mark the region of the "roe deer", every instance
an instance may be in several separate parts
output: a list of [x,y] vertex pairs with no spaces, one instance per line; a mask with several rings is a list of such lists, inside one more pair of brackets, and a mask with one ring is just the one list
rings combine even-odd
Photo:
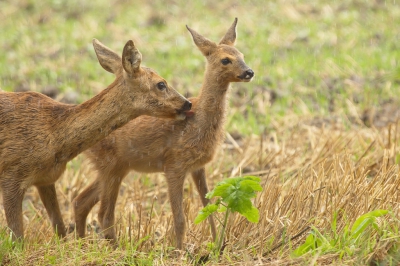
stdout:
[[84,103],[77,105],[71,105],[57,102],[42,94],[34,92],[13,93],[9,92],[0,92],[0,183],[2,189],[3,201],[7,223],[13,234],[14,239],[23,238],[22,202],[26,189],[33,185],[37,187],[41,199],[56,232],[62,238],[66,233],[59,207],[54,183],[65,170],[67,162],[132,119],[142,115],[147,115],[182,119],[186,117],[185,111],[190,109],[191,103],[172,88],[168,86],[166,81],[149,68],[140,67],[142,56],[131,40],[126,43],[121,57],[96,40],[92,40],[98,60],[104,69],[116,75],[115,81],[99,94]]
[[[212,160],[216,149],[223,139],[226,95],[230,82],[250,81],[255,73],[245,64],[243,55],[233,46],[236,38],[236,29],[237,19],[236,19],[218,45],[188,27],[194,41],[207,60],[207,65],[204,78],[199,97],[191,98],[193,107],[185,120],[176,121],[143,116],[131,121],[123,127],[117,130],[85,152],[94,167],[98,172],[97,179],[74,199],[75,224],[78,236],[84,237],[87,215],[95,204],[100,201],[99,221],[104,233],[105,238],[117,241],[114,229],[114,210],[121,182],[130,170],[149,173],[158,172],[164,172],[167,180],[169,198],[173,214],[174,225],[176,236],[176,247],[182,249],[185,225],[182,203],[183,185],[186,174],[190,172],[200,196],[204,207],[210,201],[204,197],[208,191],[204,165]],[[211,229],[214,240],[216,234],[214,220],[210,218]]]

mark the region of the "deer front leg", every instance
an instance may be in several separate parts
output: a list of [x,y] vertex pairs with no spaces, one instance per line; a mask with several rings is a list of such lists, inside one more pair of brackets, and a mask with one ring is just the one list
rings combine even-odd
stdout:
[[86,224],[86,220],[89,213],[93,207],[100,199],[99,195],[100,191],[99,187],[100,183],[97,179],[95,181],[82,191],[73,201],[73,205],[75,220],[75,227],[77,234],[77,236],[82,238],[85,237]]
[[10,179],[4,179],[1,185],[2,189],[3,199],[3,204],[5,212],[7,222],[8,226],[12,233],[13,240],[23,239],[23,230],[22,207],[22,203],[25,191],[19,188],[19,184],[14,182],[14,180]]
[[100,201],[101,203],[99,213],[98,215],[102,230],[105,238],[111,240],[112,243],[116,243],[116,236],[114,227],[115,223],[115,207],[119,192],[120,185],[126,173],[125,172],[118,174],[113,172],[113,176],[105,178],[103,177],[101,185]]
[[66,231],[65,227],[60,210],[57,198],[55,186],[54,184],[50,184],[52,185],[42,186],[37,186],[38,191],[41,199],[50,219],[53,227],[55,231],[59,237],[65,237],[66,235]]
[[176,247],[181,250],[182,248],[185,230],[185,220],[183,210],[183,187],[185,176],[185,174],[171,174],[166,173],[167,182],[168,186],[168,190],[169,198],[173,215],[174,226],[175,230],[176,238]]
[[[205,197],[208,192],[208,186],[207,188],[205,169],[204,167],[201,168],[191,173],[192,177],[193,180],[195,184],[199,194],[201,198],[202,203],[204,207],[211,201]],[[213,216],[212,215],[208,218],[211,228],[211,229],[212,234],[214,242],[216,239],[216,228]]]

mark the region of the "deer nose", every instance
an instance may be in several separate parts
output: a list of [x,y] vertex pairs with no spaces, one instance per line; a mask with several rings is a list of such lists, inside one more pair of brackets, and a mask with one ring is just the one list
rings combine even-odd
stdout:
[[255,75],[254,74],[253,70],[249,69],[244,73],[246,73],[245,78],[251,78]]
[[192,105],[193,104],[189,101],[186,101],[183,106],[182,109],[182,111],[187,111],[191,109]]

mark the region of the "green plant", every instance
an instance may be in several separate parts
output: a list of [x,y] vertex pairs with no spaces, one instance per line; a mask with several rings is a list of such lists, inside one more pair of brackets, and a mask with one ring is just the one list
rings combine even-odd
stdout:
[[310,252],[314,254],[319,253],[324,254],[332,252],[339,253],[341,257],[345,254],[352,255],[357,248],[368,242],[363,237],[371,226],[378,232],[382,231],[375,219],[385,215],[389,212],[386,210],[374,210],[358,217],[349,231],[349,226],[345,226],[341,234],[337,233],[337,213],[334,214],[331,226],[332,234],[322,234],[317,228],[313,227],[310,233],[303,244],[298,247],[292,254],[294,257],[298,257]]
[[216,241],[212,247],[213,251],[218,255],[221,250],[227,225],[229,214],[237,212],[244,216],[249,222],[258,223],[259,219],[259,213],[258,208],[254,207],[250,199],[255,197],[257,191],[262,191],[262,188],[260,184],[260,178],[253,176],[240,177],[230,178],[218,183],[215,188],[206,195],[206,198],[210,199],[214,197],[219,197],[214,204],[209,204],[201,210],[195,219],[195,223],[197,224],[203,221],[216,211],[225,213],[224,219],[221,225]]
[[0,263],[2,266],[4,262],[7,261],[7,257],[10,252],[14,252],[17,253],[23,250],[23,241],[13,241],[11,233],[6,229],[4,228],[5,229],[0,229]]

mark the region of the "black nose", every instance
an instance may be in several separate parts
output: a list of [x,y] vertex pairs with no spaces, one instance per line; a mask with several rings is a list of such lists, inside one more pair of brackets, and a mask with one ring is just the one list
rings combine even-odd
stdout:
[[253,70],[250,69],[246,71],[246,78],[251,78],[255,75],[254,74]]
[[189,101],[186,101],[183,106],[182,109],[183,111],[187,111],[191,109],[192,105],[193,104]]

